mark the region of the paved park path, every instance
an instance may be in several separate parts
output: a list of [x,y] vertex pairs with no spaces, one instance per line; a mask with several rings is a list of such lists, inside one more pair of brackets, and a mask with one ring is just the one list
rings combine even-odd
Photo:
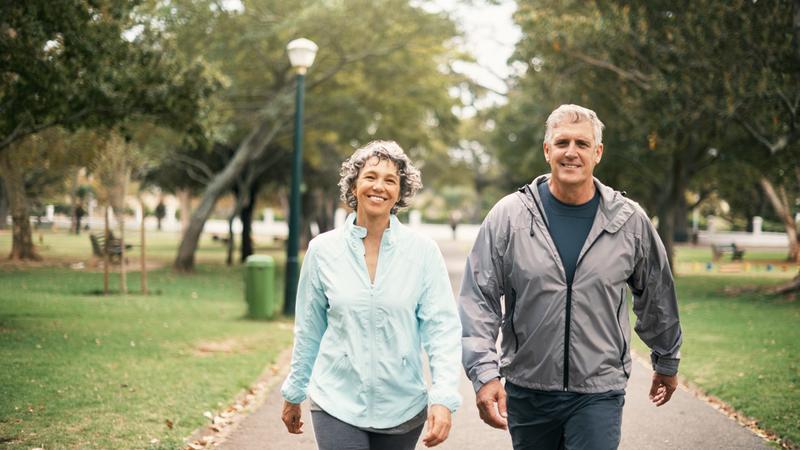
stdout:
[[[681,386],[669,403],[659,408],[652,406],[647,398],[651,369],[636,361],[627,390],[623,419],[621,449],[771,449],[765,441],[695,396]],[[283,449],[312,450],[316,448],[307,404],[303,405],[305,434],[289,435],[280,420],[282,401],[277,383],[268,395],[264,404],[241,422],[239,426],[219,448],[227,450],[246,450]],[[460,388],[464,399],[462,407],[455,414],[449,439],[437,448],[444,449],[475,450],[496,450],[511,449],[511,442],[507,432],[493,429],[483,423],[478,416],[471,385],[464,375]],[[462,241],[439,242],[443,252],[454,288],[460,283],[470,243]],[[277,376],[284,377],[287,367],[283,367]],[[420,442],[418,449],[426,448]]]

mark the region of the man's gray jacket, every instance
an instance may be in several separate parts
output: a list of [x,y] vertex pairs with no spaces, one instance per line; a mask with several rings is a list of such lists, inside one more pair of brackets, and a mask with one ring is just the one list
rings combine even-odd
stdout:
[[[548,174],[536,178],[531,184],[501,199],[486,217],[468,259],[459,297],[459,307],[463,328],[463,363],[476,391],[485,383],[500,376],[517,385],[538,390],[596,393],[625,388],[631,369],[629,320],[626,296],[627,286],[632,291],[637,333],[652,350],[651,357],[654,369],[660,374],[674,375],[678,369],[681,334],[674,283],[663,244],[644,211],[634,202],[595,179],[594,183],[600,194],[600,201],[593,225],[580,252],[572,285],[568,285],[564,269],[544,216],[537,185],[550,179]],[[502,331],[501,352],[496,349],[498,331]]]

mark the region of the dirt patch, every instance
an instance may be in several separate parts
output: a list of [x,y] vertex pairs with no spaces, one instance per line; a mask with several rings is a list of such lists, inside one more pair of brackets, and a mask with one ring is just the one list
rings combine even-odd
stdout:
[[193,353],[197,356],[209,356],[221,353],[226,354],[239,353],[248,351],[249,347],[246,343],[234,338],[230,338],[222,341],[206,341],[198,343],[195,347]]

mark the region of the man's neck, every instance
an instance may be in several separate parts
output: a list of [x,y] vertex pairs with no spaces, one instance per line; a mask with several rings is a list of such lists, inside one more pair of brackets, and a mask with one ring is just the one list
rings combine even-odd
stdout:
[[589,183],[578,185],[565,185],[557,183],[551,178],[548,182],[548,186],[551,193],[557,200],[565,204],[572,205],[580,205],[588,202],[594,197],[596,190],[594,183],[591,179]]

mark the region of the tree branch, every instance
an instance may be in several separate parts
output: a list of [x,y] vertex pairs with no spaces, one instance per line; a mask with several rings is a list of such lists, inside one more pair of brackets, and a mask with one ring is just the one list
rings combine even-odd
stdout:
[[649,78],[637,70],[628,71],[613,64],[607,61],[601,60],[584,54],[580,52],[567,50],[565,53],[590,65],[611,71],[615,73],[622,78],[629,80],[644,90],[648,91],[652,88],[649,82]]
[[199,160],[177,153],[173,153],[167,158],[173,160],[186,166],[187,170],[194,169],[200,170],[203,174],[205,178],[203,179],[197,179],[195,180],[205,184],[209,183],[214,176],[213,172],[206,164]]
[[84,109],[67,118],[61,119],[57,119],[38,125],[34,125],[29,128],[25,129],[23,127],[24,122],[22,122],[5,138],[0,143],[0,154],[13,143],[29,135],[34,134],[47,128],[58,125],[65,125],[77,120],[92,111],[88,108],[84,108]]

